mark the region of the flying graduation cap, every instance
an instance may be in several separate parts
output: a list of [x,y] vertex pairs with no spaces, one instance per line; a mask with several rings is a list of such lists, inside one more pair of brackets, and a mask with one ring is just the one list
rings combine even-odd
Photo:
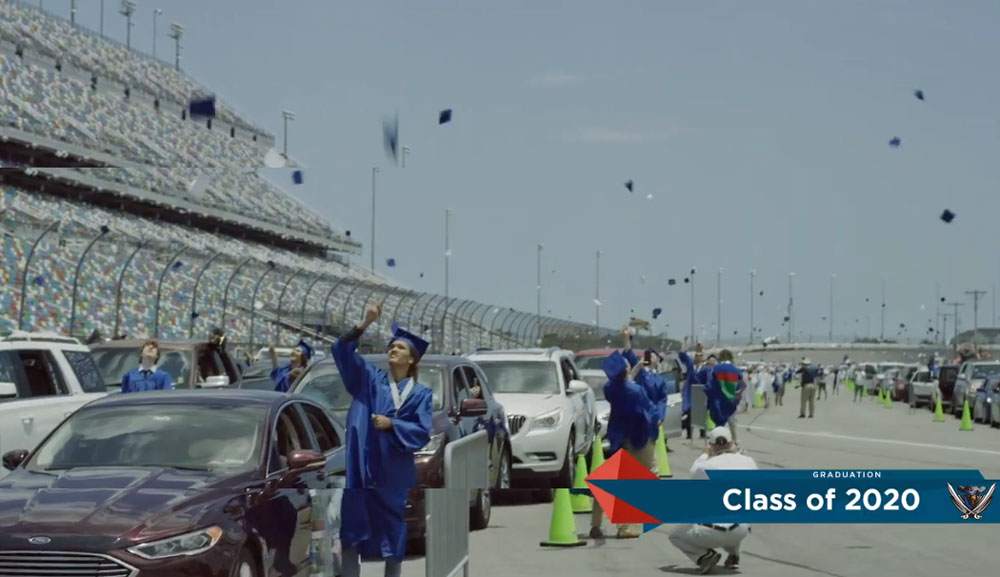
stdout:
[[397,162],[399,145],[399,129],[398,114],[391,120],[387,119],[383,121],[383,127],[384,145],[387,153],[395,163]]
[[923,91],[919,89],[914,90],[914,95],[918,100],[923,101],[925,100]]
[[634,183],[631,179],[627,181],[626,180],[625,186],[626,188],[630,193],[633,192],[634,187]]
[[42,276],[37,276],[33,279],[33,283],[37,286],[45,286],[45,278]]
[[660,308],[654,308],[652,312],[652,317],[653,319],[657,319],[660,314],[662,313],[662,309]]
[[941,220],[946,223],[951,223],[954,218],[956,216],[952,211],[945,209],[942,213],[940,217]]
[[439,114],[439,126],[450,122],[452,118],[452,109],[444,109]]
[[890,147],[894,148],[898,148],[899,147],[901,143],[901,139],[897,136],[898,137],[893,137],[889,142]]
[[668,284],[669,286],[673,286],[676,285],[676,280],[672,278],[668,280]]
[[685,277],[687,278],[684,278],[684,282],[685,284],[689,283],[689,278]]
[[391,268],[395,267],[396,263],[394,258],[388,258],[386,261],[386,265]]
[[205,97],[193,98],[189,101],[189,114],[192,119],[197,118],[214,118],[216,115],[216,107],[215,109],[216,100],[214,96],[209,96]]
[[303,172],[300,170],[295,170],[292,174],[293,183],[297,185],[303,184]]

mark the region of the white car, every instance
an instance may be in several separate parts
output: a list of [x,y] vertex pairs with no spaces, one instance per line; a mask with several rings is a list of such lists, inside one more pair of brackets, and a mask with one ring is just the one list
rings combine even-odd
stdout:
[[80,407],[107,394],[105,385],[89,348],[79,343],[76,339],[51,333],[16,331],[0,340],[0,454],[16,449],[33,449],[57,426]]
[[[544,500],[552,498],[551,488],[572,487],[578,454],[588,456],[596,435],[596,399],[590,385],[580,379],[571,351],[557,348],[478,352],[469,356],[482,370],[495,397],[505,408],[508,418],[508,427],[511,439],[513,464],[512,477],[514,481],[530,481],[533,488],[539,489],[538,496]],[[539,485],[539,480],[545,481],[542,489]]]
[[932,376],[930,371],[926,368],[921,368],[914,373],[909,382],[908,400],[911,407],[919,407],[921,403],[927,404],[932,411],[934,409],[935,397],[939,387],[937,379]]

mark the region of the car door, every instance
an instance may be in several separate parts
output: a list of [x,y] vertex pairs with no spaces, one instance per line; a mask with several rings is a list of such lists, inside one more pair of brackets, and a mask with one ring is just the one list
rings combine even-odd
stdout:
[[[497,433],[497,421],[494,410],[491,414],[488,393],[483,385],[484,379],[481,381],[474,368],[470,365],[461,365],[459,368],[463,374],[467,387],[464,398],[478,398],[487,403],[487,415],[463,418],[470,424],[468,435],[481,430],[486,430],[488,439],[488,460],[489,474],[488,478],[492,484],[497,473],[497,465],[500,460],[500,437]],[[479,394],[475,397],[471,396],[473,388],[478,386]],[[457,402],[461,405],[461,397]]]
[[84,396],[72,388],[68,379],[72,379],[75,386],[75,376],[67,375],[68,367],[61,366],[54,351],[39,349],[23,349],[10,352],[18,361],[22,380],[27,386],[21,389],[25,394],[22,401],[18,403],[14,425],[20,429],[21,444],[20,448],[32,450],[54,429],[80,406],[100,395]]
[[562,376],[563,384],[563,388],[567,397],[572,405],[573,417],[578,433],[576,437],[576,447],[574,448],[578,453],[585,449],[591,437],[591,427],[587,422],[587,408],[585,402],[585,398],[582,394],[573,392],[569,390],[570,383],[574,379],[575,371],[568,359],[564,357],[560,361],[560,372]]
[[272,424],[268,468],[269,483],[274,489],[268,493],[261,522],[269,526],[262,530],[269,549],[269,558],[274,560],[276,567],[286,566],[286,561],[298,571],[304,571],[309,564],[312,524],[312,509],[309,490],[322,488],[326,485],[323,469],[289,474],[287,459],[293,450],[319,450],[313,443],[313,438],[306,424],[298,402],[289,402],[283,405]]

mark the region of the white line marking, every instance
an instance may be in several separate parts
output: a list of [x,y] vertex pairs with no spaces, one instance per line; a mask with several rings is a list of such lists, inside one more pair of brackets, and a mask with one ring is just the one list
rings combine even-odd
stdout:
[[1000,456],[1000,451],[954,446],[886,439],[877,439],[844,435],[826,432],[810,432],[755,426],[746,426],[745,429],[750,432],[760,431],[801,436],[807,436],[885,444],[924,448],[937,449],[952,451]]

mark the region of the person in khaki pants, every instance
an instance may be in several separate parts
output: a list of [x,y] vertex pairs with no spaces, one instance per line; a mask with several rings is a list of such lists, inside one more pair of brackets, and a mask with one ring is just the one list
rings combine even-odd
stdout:
[[[649,432],[651,424],[655,418],[655,409],[642,387],[633,381],[642,364],[631,367],[620,352],[616,351],[602,362],[602,368],[610,381],[604,386],[604,394],[611,407],[606,434],[611,446],[612,455],[622,448],[652,471],[655,466],[654,444],[649,441]],[[590,538],[599,539],[605,537],[601,528],[604,514],[598,501],[594,499],[591,523]],[[623,539],[637,538],[642,534],[641,526],[627,524],[618,526],[617,537]]]
[[814,418],[815,403],[817,391],[816,376],[816,369],[811,364],[808,358],[803,358],[799,369],[797,372],[800,376],[800,385],[801,389],[800,402],[800,414],[798,418],[805,418],[807,405],[808,405],[808,418]]

